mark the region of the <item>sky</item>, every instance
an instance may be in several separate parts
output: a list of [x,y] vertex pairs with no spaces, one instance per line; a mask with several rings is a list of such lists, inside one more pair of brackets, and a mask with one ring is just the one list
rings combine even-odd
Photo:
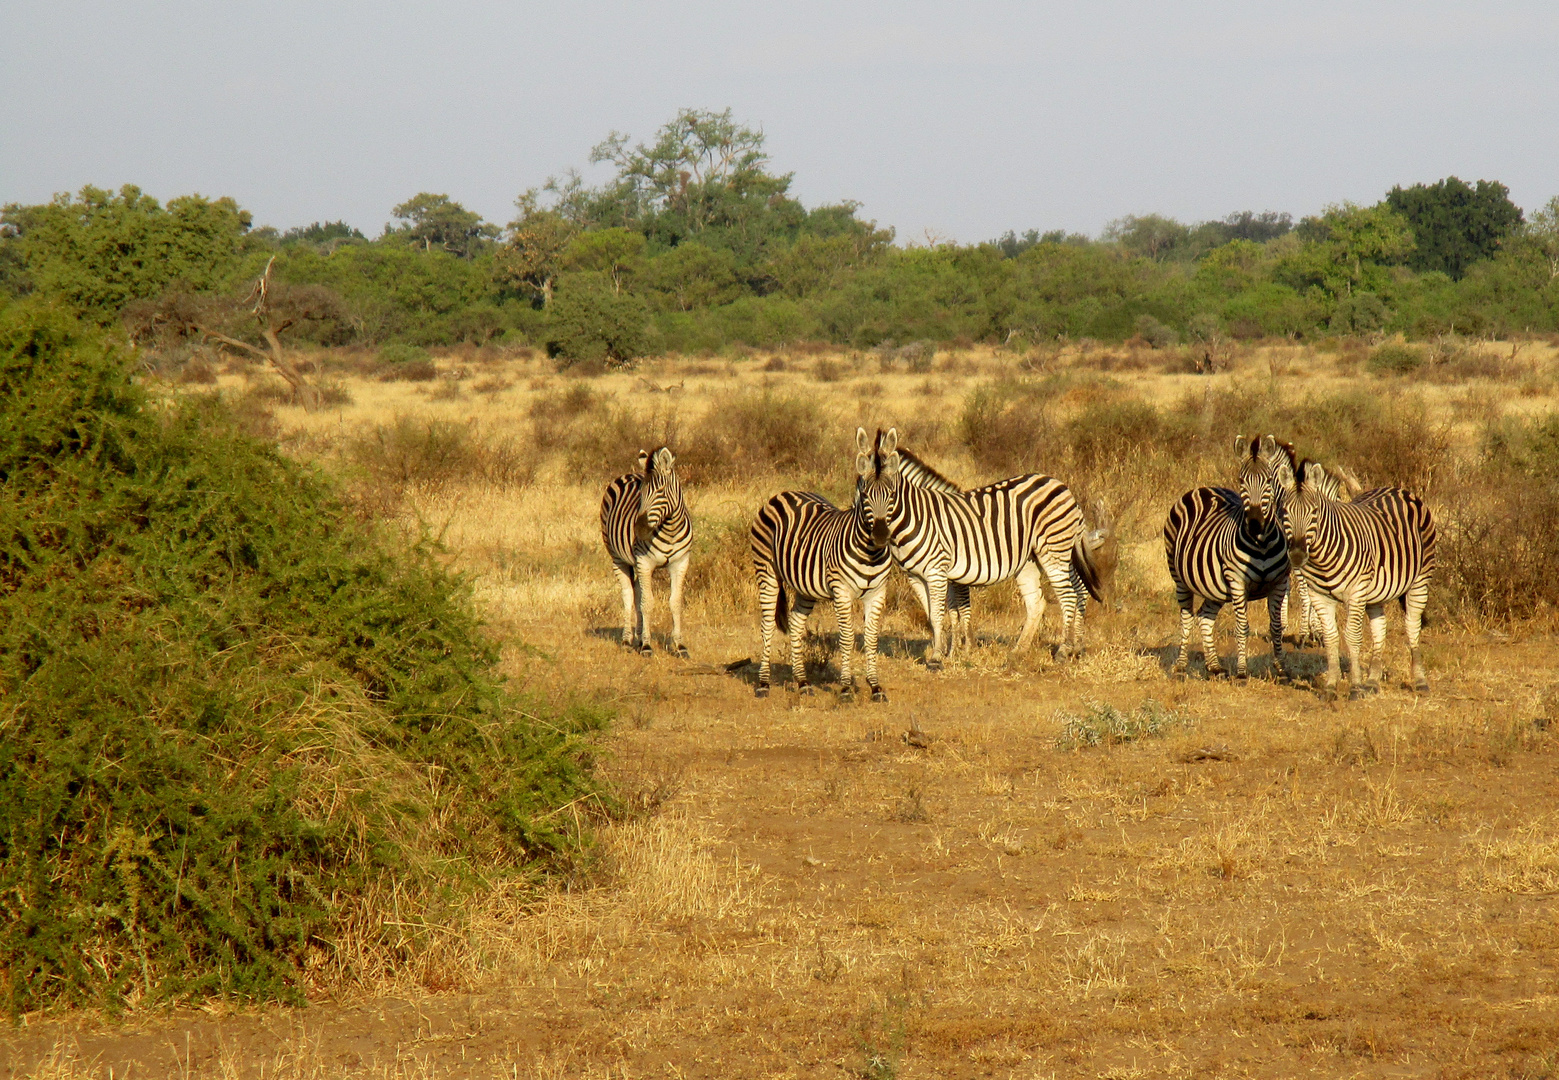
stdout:
[[0,202],[43,202],[57,192],[133,183],[162,200],[184,193],[233,197],[261,223],[284,228],[340,218],[376,236],[397,204],[422,191],[446,194],[500,225],[512,220],[516,195],[573,166],[594,183],[608,174],[587,164],[590,149],[613,130],[646,141],[682,107],[722,110],[765,133],[774,171],[794,173],[793,193],[809,206],[851,199],[904,242],[989,240],[1012,228],[1097,233],[1122,215],[1161,213],[1192,223],[1247,209],[1312,214],[1337,201],[1376,202],[1392,187],[1454,176],[1505,182],[1515,203],[1530,211],[1559,193],[1559,5],[1550,0],[1469,3],[1428,0],[1173,3],[1162,0],[748,3],[737,0],[680,3],[277,0],[264,4],[103,0],[3,0],[4,47],[0,49]]

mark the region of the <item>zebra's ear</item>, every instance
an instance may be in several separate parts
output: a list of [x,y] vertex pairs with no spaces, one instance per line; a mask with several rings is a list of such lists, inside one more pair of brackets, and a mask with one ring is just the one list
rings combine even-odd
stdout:
[[654,456],[656,470],[670,473],[675,467],[675,456],[668,447],[662,447],[656,451]]
[[1274,470],[1278,482],[1288,496],[1293,497],[1298,489],[1294,473],[1285,457],[1281,457],[1274,462]]
[[1318,488],[1325,482],[1327,475],[1325,468],[1318,462],[1310,461],[1305,464],[1302,481],[1305,485]]
[[1262,458],[1268,460],[1274,459],[1279,454],[1277,441],[1273,435],[1268,434],[1261,436],[1259,443],[1259,453]]
[[874,471],[873,455],[869,452],[862,452],[857,455],[856,461],[858,476],[864,478],[871,476]]
[[897,438],[896,427],[889,429],[886,434],[882,437],[880,445],[881,452],[884,456],[895,455],[897,452]]
[[869,454],[872,450],[872,443],[870,438],[864,427],[858,427],[857,432],[857,446],[858,454]]
[[640,472],[647,474],[650,457],[647,451],[640,448],[637,459]]

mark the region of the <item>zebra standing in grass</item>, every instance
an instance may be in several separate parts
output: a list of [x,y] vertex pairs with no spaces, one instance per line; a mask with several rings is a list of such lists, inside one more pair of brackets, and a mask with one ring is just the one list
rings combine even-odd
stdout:
[[[1276,481],[1276,466],[1281,457],[1296,474],[1302,464],[1292,444],[1268,435],[1248,440],[1243,436],[1236,436],[1235,445],[1240,461],[1237,482],[1243,511],[1251,529],[1263,529],[1282,520],[1282,488]],[[1293,630],[1296,646],[1321,640],[1319,619],[1303,574],[1289,574],[1289,582],[1295,594],[1299,613],[1299,624],[1296,628],[1290,620],[1290,597],[1286,590],[1282,595],[1281,625]],[[1350,500],[1363,490],[1351,475],[1340,469],[1325,474],[1324,491],[1329,498],[1340,501],[1346,493]]]
[[602,536],[622,591],[624,614],[622,643],[646,656],[652,655],[648,619],[652,604],[651,579],[654,569],[666,565],[669,574],[673,651],[681,658],[689,657],[682,638],[682,587],[689,560],[693,530],[670,448],[662,446],[652,453],[638,452],[639,472],[622,475],[609,484],[603,497],[600,513]]
[[1026,649],[1038,627],[1046,604],[1044,585],[1048,582],[1062,610],[1062,638],[1058,655],[1063,658],[1083,651],[1082,615],[1089,595],[1100,600],[1112,579],[1118,552],[1110,525],[1100,506],[1095,529],[1089,529],[1068,486],[1052,478],[1036,474],[1011,478],[965,492],[908,451],[900,451],[905,482],[891,529],[893,557],[905,570],[931,624],[933,637],[926,664],[932,671],[941,668],[943,651],[942,618],[951,605],[955,639],[961,621],[968,641],[969,587],[1016,578],[1027,614],[1014,651]]
[[[1350,504],[1328,496],[1329,473],[1316,462],[1302,462],[1297,477],[1284,458],[1274,461],[1278,485],[1284,493],[1282,508],[1291,567],[1304,575],[1317,600],[1328,657],[1321,684],[1329,694],[1336,688],[1339,666],[1337,604],[1344,605],[1346,617],[1344,632],[1350,662],[1351,698],[1378,690],[1385,633],[1384,603],[1396,598],[1403,605],[1413,687],[1418,693],[1430,690],[1418,642],[1436,554],[1436,532],[1432,514],[1419,497],[1399,488],[1383,487],[1364,492]],[[1364,619],[1369,621],[1372,646],[1367,676],[1362,672]]]
[[832,599],[838,625],[842,698],[853,698],[854,601],[861,598],[865,616],[866,678],[874,701],[887,701],[877,679],[877,639],[891,561],[888,549],[889,525],[901,489],[896,429],[878,434],[874,444],[862,427],[857,432],[856,495],[849,510],[839,509],[818,494],[789,491],[774,496],[760,510],[751,529],[751,544],[761,607],[762,649],[756,696],[766,697],[770,687],[772,638],[776,627],[788,637],[792,670],[801,693],[810,695],[802,646],[806,620],[818,600]]
[[1251,442],[1236,436],[1235,447],[1241,458],[1240,490],[1202,486],[1183,494],[1170,510],[1163,531],[1165,554],[1180,614],[1180,649],[1172,670],[1180,672],[1187,670],[1192,619],[1199,621],[1207,671],[1211,676],[1224,673],[1214,636],[1215,618],[1226,603],[1234,607],[1236,627],[1236,678],[1248,677],[1248,605],[1251,600],[1266,599],[1275,672],[1283,672],[1282,651],[1283,619],[1290,575],[1287,549],[1270,490],[1247,486],[1247,471],[1254,469],[1265,479],[1267,458],[1259,456],[1264,445],[1274,441],[1271,436]]

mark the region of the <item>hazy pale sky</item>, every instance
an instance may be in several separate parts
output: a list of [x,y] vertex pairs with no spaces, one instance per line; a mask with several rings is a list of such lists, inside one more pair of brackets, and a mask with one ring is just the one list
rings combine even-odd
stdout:
[[340,218],[376,235],[395,204],[420,191],[445,193],[501,225],[511,219],[515,195],[572,166],[584,168],[590,148],[615,128],[645,141],[681,107],[732,108],[738,120],[765,131],[775,170],[795,173],[793,192],[809,205],[850,198],[907,242],[927,235],[972,242],[1031,227],[1096,233],[1112,218],[1155,211],[1193,222],[1244,209],[1313,213],[1332,201],[1376,202],[1390,186],[1444,178],[1499,179],[1528,211],[1559,192],[1559,5],[1550,0],[1468,3],[1428,0],[1265,2],[849,2],[534,3],[283,0],[261,3],[4,0],[0,60],[0,202],[41,202],[57,191],[135,183],[162,200],[179,194],[232,195],[263,224],[286,227]]

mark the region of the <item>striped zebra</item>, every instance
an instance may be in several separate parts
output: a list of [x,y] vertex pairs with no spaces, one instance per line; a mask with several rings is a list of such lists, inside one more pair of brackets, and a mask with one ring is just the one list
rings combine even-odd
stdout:
[[966,644],[969,640],[969,587],[1016,578],[1027,614],[1014,651],[1026,649],[1038,628],[1046,605],[1044,587],[1047,581],[1061,609],[1063,625],[1058,657],[1080,654],[1083,646],[1082,617],[1089,594],[1099,600],[1112,580],[1117,557],[1116,539],[1101,506],[1095,528],[1090,530],[1068,486],[1052,478],[1036,474],[1015,477],[965,492],[908,451],[899,451],[905,483],[891,529],[893,558],[904,568],[931,625],[933,638],[926,666],[935,671],[943,665],[943,618],[951,608],[955,641],[961,623]]
[[[1235,436],[1235,448],[1240,460],[1237,481],[1242,508],[1249,527],[1254,530],[1264,529],[1282,519],[1283,489],[1277,481],[1277,464],[1282,459],[1296,475],[1302,463],[1293,444],[1268,435],[1249,439],[1244,436]],[[1296,647],[1322,640],[1319,616],[1310,596],[1304,574],[1289,574],[1289,580],[1299,612],[1299,624],[1296,628],[1290,620],[1290,595],[1286,590],[1282,596],[1281,625],[1292,630]],[[1347,470],[1338,468],[1324,474],[1323,489],[1328,498],[1337,500],[1356,497],[1363,489]]]
[[1180,614],[1180,648],[1172,671],[1184,672],[1188,666],[1190,634],[1193,619],[1199,622],[1206,666],[1209,676],[1224,673],[1214,638],[1215,617],[1226,604],[1234,608],[1236,628],[1236,678],[1248,678],[1248,605],[1251,600],[1266,599],[1275,673],[1283,671],[1282,652],[1283,618],[1290,574],[1286,544],[1270,494],[1262,492],[1254,504],[1248,496],[1244,474],[1251,458],[1260,448],[1260,439],[1247,446],[1243,438],[1236,438],[1236,449],[1241,455],[1241,490],[1201,486],[1185,493],[1170,509],[1163,531],[1165,554]]
[[[1304,575],[1318,603],[1328,663],[1321,676],[1326,692],[1335,690],[1339,668],[1337,604],[1345,606],[1346,624],[1343,632],[1350,661],[1351,698],[1378,690],[1385,633],[1384,603],[1396,599],[1403,605],[1413,688],[1420,693],[1430,689],[1419,649],[1422,618],[1435,561],[1436,531],[1431,512],[1417,495],[1391,486],[1366,491],[1349,504],[1327,496],[1329,473],[1316,462],[1302,462],[1297,476],[1281,458],[1276,463],[1278,482],[1284,493],[1283,514],[1291,567]],[[1367,618],[1370,627],[1371,649],[1367,675],[1363,669],[1363,624]]]
[[604,493],[600,514],[602,536],[621,589],[624,610],[622,644],[648,656],[652,654],[648,618],[652,603],[651,578],[654,570],[664,565],[669,571],[673,651],[684,659],[689,655],[682,638],[682,587],[689,560],[692,538],[692,525],[670,449],[663,446],[650,453],[640,450],[638,457],[640,472],[624,474],[611,482]]
[[812,694],[806,674],[802,643],[806,620],[818,600],[833,600],[839,633],[841,698],[853,698],[854,603],[859,597],[865,610],[864,643],[867,681],[873,701],[887,701],[877,677],[877,639],[891,561],[889,553],[889,525],[901,490],[896,428],[877,435],[875,443],[861,427],[857,431],[856,492],[851,507],[843,511],[815,493],[788,491],[774,496],[760,510],[751,529],[751,545],[761,607],[762,649],[756,696],[767,697],[770,688],[772,642],[776,627],[788,637],[792,670],[801,694]]

